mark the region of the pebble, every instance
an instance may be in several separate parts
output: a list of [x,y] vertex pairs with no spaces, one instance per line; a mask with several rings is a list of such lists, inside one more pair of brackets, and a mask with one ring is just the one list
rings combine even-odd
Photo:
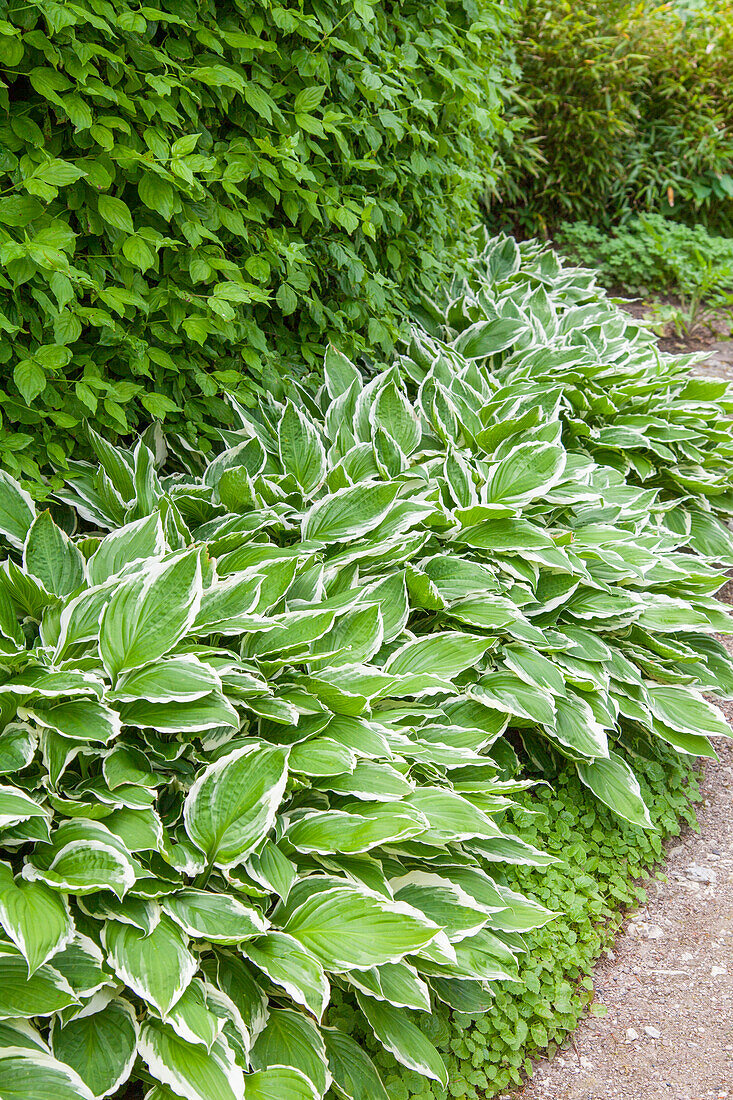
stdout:
[[644,1033],[649,1037],[653,1039],[660,1039],[661,1035],[660,1031],[656,1028],[651,1026],[646,1026],[644,1029]]
[[626,1037],[629,1042],[633,1041],[638,1040],[639,1036],[638,1032],[633,1028],[627,1028],[626,1033]]
[[710,868],[692,864],[687,869],[685,873],[687,877],[693,881],[712,884],[716,882],[718,873]]
[[728,972],[726,967],[716,966],[711,967],[711,976],[714,977],[725,975],[727,975]]

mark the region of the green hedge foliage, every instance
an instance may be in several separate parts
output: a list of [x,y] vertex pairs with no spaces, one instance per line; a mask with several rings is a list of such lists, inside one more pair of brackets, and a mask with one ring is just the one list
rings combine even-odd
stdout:
[[683,0],[668,4],[629,0],[531,0],[525,5],[515,44],[523,75],[512,92],[512,114],[522,131],[503,146],[504,171],[500,173],[491,212],[492,223],[507,223],[527,235],[552,233],[561,221],[580,219],[608,228],[642,212],[661,213],[692,224],[700,222],[713,231],[733,235],[733,7],[729,0]]
[[0,457],[9,471],[34,480],[48,459],[59,468],[82,439],[85,417],[112,439],[155,417],[210,446],[211,426],[229,420],[226,392],[251,402],[255,385],[273,387],[273,365],[290,375],[322,359],[324,340],[390,349],[407,293],[432,285],[448,268],[459,231],[477,219],[476,196],[483,188],[501,124],[502,41],[514,7],[494,0],[308,1],[299,5],[273,0],[187,0],[154,4],[9,0],[0,17],[0,349],[2,425]]
[[[322,1100],[332,1081],[347,1100],[387,1096],[376,1070],[328,1014],[332,989],[353,994],[368,1029],[405,1068],[448,1087],[447,1068],[422,1023],[440,1002],[463,1014],[489,1011],[501,981],[518,982],[525,932],[549,922],[552,913],[499,880],[504,865],[555,866],[509,816],[517,792],[556,778],[558,757],[599,800],[640,832],[655,828],[635,770],[662,743],[686,757],[713,754],[711,740],[731,732],[719,708],[702,693],[733,698],[733,662],[714,634],[733,631],[731,619],[713,597],[726,576],[715,563],[726,532],[702,555],[688,552],[695,532],[677,516],[678,497],[633,483],[578,436],[562,384],[534,383],[517,367],[542,355],[546,329],[577,329],[598,307],[578,304],[586,289],[552,257],[497,239],[476,262],[495,290],[467,286],[447,304],[448,340],[415,327],[409,350],[390,367],[367,375],[334,348],[326,354],[324,383],[315,394],[296,386],[297,402],[268,400],[256,411],[233,404],[240,427],[221,431],[226,448],[211,461],[159,463],[144,439],[127,451],[94,434],[95,463],[77,462],[51,513],[40,510],[7,473],[0,478],[0,530],[7,546],[0,572],[0,767],[0,925],[0,982],[6,1002],[0,1092],[98,1100],[129,1078],[152,1085],[147,1100]],[[576,334],[607,365],[614,334],[612,317]],[[511,296],[531,297],[530,322]],[[568,283],[555,305],[545,288]],[[701,474],[700,514],[710,489]]]
[[[422,1025],[447,1062],[450,1083],[448,1090],[404,1070],[383,1051],[374,1052],[392,1100],[484,1100],[503,1094],[532,1073],[532,1059],[547,1053],[552,1057],[585,1014],[604,1015],[602,998],[594,1002],[593,965],[604,949],[610,947],[627,909],[645,901],[647,895],[640,881],[661,858],[663,838],[679,835],[681,822],[696,826],[694,803],[701,799],[693,766],[656,744],[648,759],[634,758],[634,767],[658,832],[640,834],[599,806],[566,767],[552,775],[552,786],[540,786],[530,795],[518,795],[517,801],[526,805],[526,811],[512,810],[512,820],[524,835],[560,860],[547,869],[507,868],[500,878],[510,888],[529,892],[560,913],[554,921],[524,937],[529,951],[520,960],[521,987],[508,983],[496,983],[491,1010],[476,1014],[451,1012],[440,1004]],[[373,1052],[374,1043],[346,998],[332,1013],[332,1019]]]

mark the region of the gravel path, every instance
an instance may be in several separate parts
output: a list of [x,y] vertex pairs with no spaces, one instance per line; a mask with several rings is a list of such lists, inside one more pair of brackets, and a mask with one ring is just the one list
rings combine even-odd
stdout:
[[631,916],[613,949],[597,966],[595,1001],[608,1007],[607,1017],[586,1019],[576,1031],[570,1044],[551,1061],[538,1063],[532,1082],[515,1095],[520,1100],[733,1100],[733,758],[733,742],[717,744],[720,760],[709,762],[702,788],[705,800],[699,809],[700,834],[688,830],[670,843],[665,869],[668,882],[653,880],[648,888],[649,902]]
[[[514,1100],[733,1100],[733,741],[715,744],[720,760],[706,762],[702,791],[705,801],[698,807],[699,835],[688,829],[668,845],[665,869],[668,881],[652,880],[648,887],[648,904],[634,913],[595,971],[595,1001],[606,1006],[609,1014],[601,1018],[587,1017],[553,1061],[543,1060],[536,1065],[532,1081],[512,1096]],[[718,341],[707,348],[707,361],[698,367],[699,374],[733,380],[733,341]],[[733,580],[719,596],[733,604]],[[733,726],[733,704],[726,704],[726,713]]]

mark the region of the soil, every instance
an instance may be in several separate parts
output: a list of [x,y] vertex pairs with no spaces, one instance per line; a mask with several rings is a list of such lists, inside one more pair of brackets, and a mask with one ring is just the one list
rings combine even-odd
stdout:
[[[733,741],[715,744],[720,760],[705,762],[701,789],[705,800],[698,809],[699,835],[688,829],[666,846],[665,879],[655,878],[648,887],[648,904],[634,913],[595,970],[595,1002],[608,1008],[605,1018],[587,1017],[555,1059],[537,1062],[531,1082],[507,1100],[733,1100]],[[733,380],[733,342],[723,341],[712,331],[687,341],[660,341],[664,350],[675,352],[703,351],[706,355],[698,373]],[[733,581],[718,595],[733,604]],[[643,305],[636,303],[627,306],[637,317],[643,315]],[[723,706],[733,727],[733,702]],[[733,639],[724,640],[733,653]]]

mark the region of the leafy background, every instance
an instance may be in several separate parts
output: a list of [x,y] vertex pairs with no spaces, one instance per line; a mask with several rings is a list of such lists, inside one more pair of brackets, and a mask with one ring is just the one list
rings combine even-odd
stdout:
[[512,127],[500,145],[501,165],[490,214],[492,225],[509,225],[524,235],[551,235],[561,221],[576,217],[604,227],[625,222],[642,211],[660,213],[688,224],[701,223],[717,233],[730,233],[733,225],[733,72],[733,9],[729,0],[679,0],[665,4],[624,0],[527,0],[518,22],[513,45],[521,62],[521,76],[510,89]]
[[0,18],[0,287],[0,362],[3,414],[0,459],[10,471],[36,480],[49,459],[58,468],[78,449],[85,417],[113,439],[154,417],[209,447],[213,425],[231,420],[227,393],[249,404],[263,387],[278,387],[278,373],[300,374],[320,359],[326,337],[350,348],[390,349],[408,298],[444,277],[455,262],[460,234],[478,216],[476,198],[492,174],[493,151],[503,126],[501,89],[512,68],[501,43],[516,6],[491,0],[357,3],[185,0],[151,6],[84,0],[79,4],[10,0]]

